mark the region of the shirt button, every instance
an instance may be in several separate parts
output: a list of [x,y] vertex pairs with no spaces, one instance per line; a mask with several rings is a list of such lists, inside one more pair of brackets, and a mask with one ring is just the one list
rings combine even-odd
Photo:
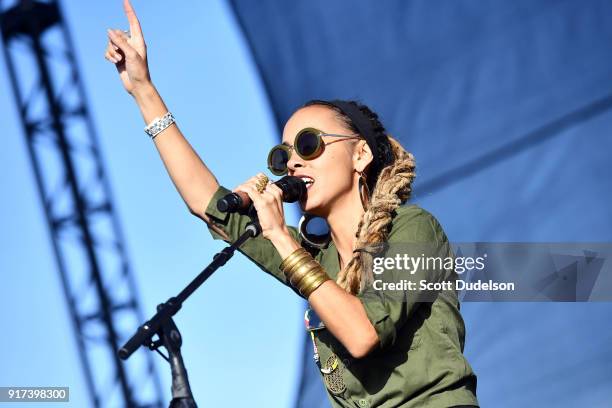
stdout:
[[367,407],[368,405],[368,401],[365,399],[360,399],[358,402],[359,406],[362,407]]

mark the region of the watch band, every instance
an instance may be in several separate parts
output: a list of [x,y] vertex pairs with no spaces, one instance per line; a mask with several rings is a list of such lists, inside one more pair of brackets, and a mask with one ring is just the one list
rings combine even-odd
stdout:
[[149,125],[145,127],[144,131],[153,139],[160,133],[174,123],[175,123],[175,119],[171,112],[167,112],[167,113],[160,118],[160,117],[155,118]]

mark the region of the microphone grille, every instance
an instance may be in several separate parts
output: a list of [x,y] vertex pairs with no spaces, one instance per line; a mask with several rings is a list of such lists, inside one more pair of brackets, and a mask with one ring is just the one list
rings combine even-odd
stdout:
[[275,183],[283,192],[283,201],[291,203],[295,202],[303,198],[306,194],[306,184],[301,178],[293,176],[286,176],[281,179]]

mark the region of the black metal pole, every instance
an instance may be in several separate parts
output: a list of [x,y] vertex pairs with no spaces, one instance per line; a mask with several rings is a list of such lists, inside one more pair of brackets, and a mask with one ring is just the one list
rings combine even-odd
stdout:
[[187,373],[181,353],[180,348],[182,344],[182,337],[173,319],[169,318],[167,322],[163,325],[160,337],[162,343],[169,353],[168,359],[171,367],[172,381],[172,399],[169,406],[171,408],[197,408],[197,405],[193,397],[189,383]]
[[[157,312],[153,317],[138,328],[136,332],[118,351],[118,355],[122,360],[126,360],[142,345],[146,346],[152,350],[157,350],[161,345],[165,346],[169,354],[168,358],[172,371],[172,391],[173,399],[170,405],[171,408],[196,408],[189,385],[187,374],[180,351],[182,341],[180,333],[172,318],[180,309],[184,301],[220,267],[224,265],[233,255],[235,251],[247,240],[260,234],[261,228],[256,218],[252,216],[252,221],[246,226],[245,231],[235,242],[225,248],[220,252],[214,255],[213,261],[176,296],[169,299],[164,303],[158,305]],[[153,335],[159,335],[159,340],[153,342]]]

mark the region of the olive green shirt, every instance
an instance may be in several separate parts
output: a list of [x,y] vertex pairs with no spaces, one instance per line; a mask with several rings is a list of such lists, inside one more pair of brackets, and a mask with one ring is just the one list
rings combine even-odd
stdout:
[[[342,379],[346,389],[337,395],[327,390],[332,407],[419,407],[446,408],[456,405],[478,405],[476,395],[477,377],[463,355],[465,330],[455,290],[442,290],[431,302],[420,296],[418,292],[407,291],[403,301],[386,296],[369,296],[359,295],[369,319],[377,332],[380,343],[377,349],[362,359],[353,358],[338,340],[325,328],[314,332],[321,363],[325,363],[334,353],[342,363]],[[391,245],[413,242],[433,243],[444,251],[450,251],[447,238],[441,226],[431,214],[415,205],[398,207],[393,219],[387,242]],[[245,215],[220,213],[216,207],[217,200],[232,191],[220,186],[205,209],[213,224],[209,229],[213,238],[233,242],[241,235],[250,219]],[[289,285],[279,267],[282,260],[272,243],[260,235],[245,242],[239,250],[262,269],[287,285]],[[333,242],[317,252],[315,258],[334,281],[339,271],[338,252]],[[403,269],[383,274],[386,281],[395,281],[399,278],[418,279],[419,273],[412,276]],[[288,228],[297,242],[301,242],[298,231],[293,227]]]

